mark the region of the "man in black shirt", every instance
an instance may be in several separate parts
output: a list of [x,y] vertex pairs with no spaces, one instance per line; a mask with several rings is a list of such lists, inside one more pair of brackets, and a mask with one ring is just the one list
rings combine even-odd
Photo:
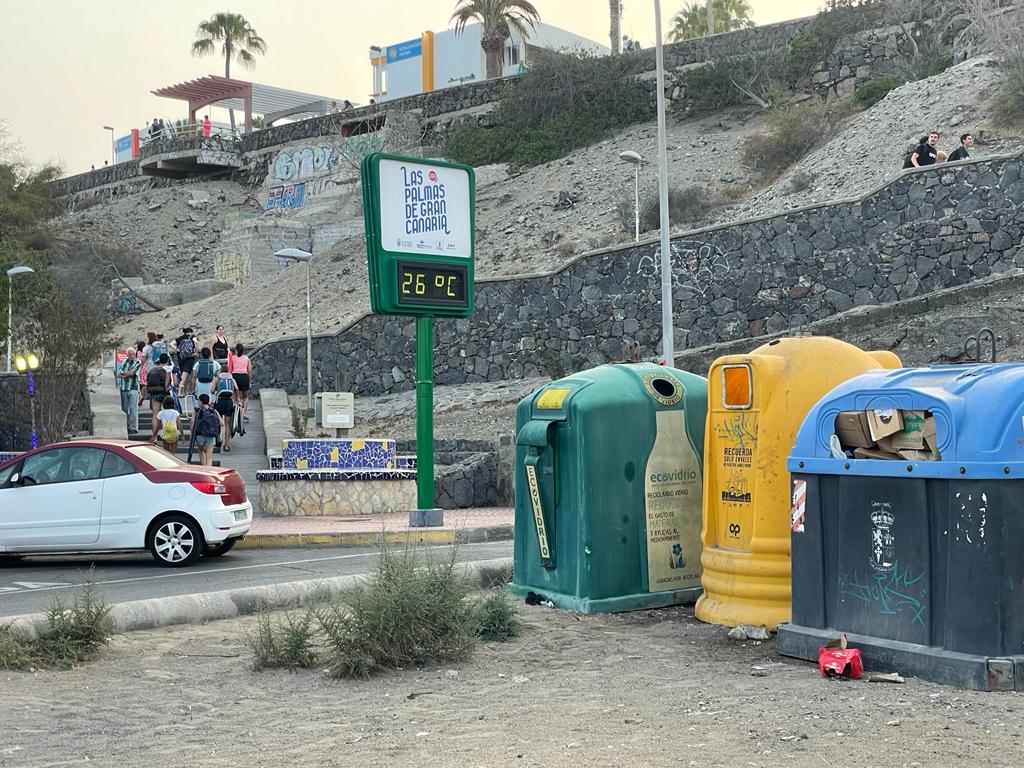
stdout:
[[969,150],[973,146],[974,140],[971,134],[967,133],[960,136],[960,146],[949,155],[947,162],[951,162],[970,159]]
[[917,147],[911,157],[911,162],[914,167],[921,167],[937,163],[937,143],[939,138],[939,134],[933,131],[928,136],[927,141]]

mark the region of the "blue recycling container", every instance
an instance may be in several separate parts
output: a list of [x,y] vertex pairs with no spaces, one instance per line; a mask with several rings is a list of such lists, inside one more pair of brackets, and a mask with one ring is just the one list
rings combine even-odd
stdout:
[[[976,690],[1024,690],[1024,440],[1024,364],[992,364],[872,371],[842,383],[817,403],[803,422],[787,463],[791,475],[792,621],[779,627],[778,648],[785,655],[816,660],[819,646],[843,630],[851,646],[860,648],[868,670],[894,671]],[[851,448],[851,444],[871,442],[879,435],[876,446]]]

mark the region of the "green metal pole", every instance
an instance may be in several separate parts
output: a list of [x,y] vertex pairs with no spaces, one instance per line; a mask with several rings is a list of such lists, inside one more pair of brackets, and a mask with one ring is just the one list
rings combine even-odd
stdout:
[[417,414],[417,502],[419,511],[431,510],[435,509],[434,488],[433,419],[433,376],[432,343],[433,316],[418,316],[416,322],[416,392]]

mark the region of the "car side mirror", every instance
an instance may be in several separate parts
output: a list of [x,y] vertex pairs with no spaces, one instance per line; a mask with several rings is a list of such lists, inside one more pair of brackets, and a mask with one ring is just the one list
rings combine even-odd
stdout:
[[10,486],[18,486],[22,485],[22,481],[21,477],[19,473],[14,473],[10,478],[8,482]]

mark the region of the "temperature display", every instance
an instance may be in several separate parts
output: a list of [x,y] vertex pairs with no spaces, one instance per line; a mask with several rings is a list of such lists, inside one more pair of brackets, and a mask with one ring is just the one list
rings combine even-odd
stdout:
[[441,305],[452,307],[468,307],[467,276],[467,268],[463,265],[429,264],[398,260],[397,265],[398,297],[401,304]]

